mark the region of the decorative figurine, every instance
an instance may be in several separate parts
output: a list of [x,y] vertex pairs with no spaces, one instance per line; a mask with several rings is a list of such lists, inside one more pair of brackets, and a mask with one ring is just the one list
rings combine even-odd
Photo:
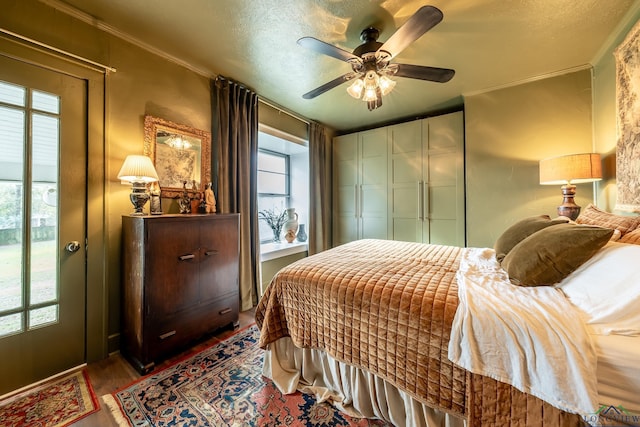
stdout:
[[202,193],[199,198],[198,214],[199,213],[204,214],[202,213],[207,213],[206,208],[206,202],[205,195],[206,194]]
[[191,208],[190,213],[195,214],[199,212],[199,208],[201,203],[201,193],[197,192],[195,192],[193,197],[191,200]]
[[212,189],[212,184],[210,181],[206,186],[206,188],[204,192],[205,212],[208,213],[215,213],[216,211],[216,201],[215,196]]

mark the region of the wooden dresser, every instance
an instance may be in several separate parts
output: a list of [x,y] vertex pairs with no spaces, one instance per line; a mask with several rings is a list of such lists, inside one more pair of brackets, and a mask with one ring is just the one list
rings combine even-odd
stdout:
[[155,362],[184,347],[189,343],[216,329],[228,325],[238,326],[239,312],[239,214],[205,214],[197,215],[122,216],[123,240],[123,353],[140,373],[148,373],[154,368]]

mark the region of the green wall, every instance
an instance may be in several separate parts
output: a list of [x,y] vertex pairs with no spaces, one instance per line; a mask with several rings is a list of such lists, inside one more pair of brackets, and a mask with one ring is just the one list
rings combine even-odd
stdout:
[[[108,244],[109,334],[111,338],[110,350],[117,348],[120,328],[120,258],[121,215],[132,212],[132,206],[129,200],[130,186],[121,184],[116,176],[126,156],[130,154],[142,154],[144,142],[144,116],[148,114],[206,131],[211,131],[211,100],[209,79],[116,38],[109,38],[108,64],[116,68],[117,72],[110,75],[108,83],[107,150],[107,216]],[[163,211],[177,213],[179,209],[174,199],[163,199]]]
[[[465,97],[466,136],[467,224],[469,246],[492,246],[498,235],[510,224],[525,216],[544,213],[555,216],[555,206],[561,202],[560,187],[538,185],[538,159],[578,151],[591,151],[594,144],[597,152],[613,154],[615,143],[615,71],[613,59],[609,51],[595,65],[592,95],[592,70],[586,69],[542,80]],[[121,216],[132,211],[128,198],[129,188],[118,181],[116,175],[126,155],[143,152],[143,116],[149,114],[204,130],[211,130],[210,85],[209,78],[131,44],[34,0],[3,0],[0,27],[118,69],[106,76],[104,124],[101,118],[90,123],[91,127],[104,127],[104,181],[103,190],[104,214],[104,252],[90,263],[104,263],[104,277],[97,274],[89,281],[106,282],[105,301],[92,301],[92,305],[104,303],[108,308],[107,332],[110,337],[109,350],[117,349],[120,326],[120,250]],[[261,104],[260,113],[276,127],[285,125],[291,118]],[[598,187],[599,204],[610,209],[615,190],[608,180]],[[612,40],[611,46],[616,46],[640,15],[637,6],[626,24]],[[578,187],[578,204],[585,206],[593,197],[591,184]],[[293,123],[290,131],[304,136],[305,128]]]
[[[104,277],[94,276],[90,281],[106,281],[107,334],[109,352],[119,349],[120,311],[121,217],[131,212],[133,208],[129,200],[130,186],[121,184],[116,176],[126,156],[130,154],[142,154],[144,143],[144,115],[150,115],[211,132],[211,101],[210,78],[105,32],[35,0],[3,0],[0,26],[5,29],[116,69],[114,73],[108,73],[105,80],[105,99],[106,113],[89,125],[93,127],[104,128],[104,207],[104,252],[98,261],[104,264]],[[259,114],[267,125],[303,138],[307,138],[307,127],[305,123],[264,103],[259,103]],[[176,202],[170,199],[163,199],[163,211],[175,213],[179,211]],[[93,304],[105,304],[105,301],[94,301]]]
[[[496,239],[508,226],[525,217],[541,214],[556,216],[556,207],[562,200],[560,186],[539,186],[538,161],[543,158],[572,153],[588,152],[592,151],[591,88],[591,73],[589,69],[575,72],[528,83],[465,97],[466,179],[467,245],[475,247],[492,247]],[[578,185],[576,203],[582,207],[593,200],[592,184]]]
[[[3,1],[3,11],[0,15],[0,27],[114,68],[116,72],[106,75],[105,94],[106,113],[90,123],[90,127],[104,127],[105,141],[104,178],[104,219],[105,247],[98,262],[104,263],[104,277],[90,277],[89,286],[99,281],[106,280],[107,332],[109,338],[108,351],[119,349],[120,313],[120,258],[121,216],[132,212],[132,206],[129,200],[130,186],[121,184],[116,176],[126,156],[130,154],[142,154],[144,142],[144,116],[148,114],[207,131],[211,131],[211,102],[209,78],[106,33],[34,0]],[[164,210],[176,210],[166,199]],[[92,303],[105,304],[105,299]]]

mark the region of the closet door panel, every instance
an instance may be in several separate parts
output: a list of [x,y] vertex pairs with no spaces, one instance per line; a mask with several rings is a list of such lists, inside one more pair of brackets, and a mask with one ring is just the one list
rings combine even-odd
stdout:
[[425,147],[426,177],[427,184],[428,224],[424,242],[460,246],[465,245],[464,143],[464,125],[462,112],[457,112],[427,119],[427,136],[424,140]]
[[463,113],[461,112],[447,114],[428,118],[430,126],[428,138],[428,149],[438,151],[448,151],[452,150],[457,151],[462,141],[464,132]]
[[423,187],[422,176],[422,130],[420,120],[389,126],[389,163],[390,167],[389,188],[389,206],[388,213],[390,220],[390,238],[395,240],[412,241],[417,242],[422,241],[422,196],[421,192]]
[[430,221],[431,232],[430,236],[433,244],[437,244],[453,246],[459,246],[457,235],[457,229],[458,225],[456,220],[440,220],[434,219]]
[[[448,220],[457,221],[457,198],[456,192],[446,185],[441,187],[431,187],[429,191],[429,197],[430,201],[429,206],[429,220]],[[439,242],[431,242],[435,244]]]
[[356,201],[359,190],[358,138],[356,134],[351,134],[335,137],[333,146],[334,170],[334,245],[342,244],[357,239],[357,214],[358,216]]

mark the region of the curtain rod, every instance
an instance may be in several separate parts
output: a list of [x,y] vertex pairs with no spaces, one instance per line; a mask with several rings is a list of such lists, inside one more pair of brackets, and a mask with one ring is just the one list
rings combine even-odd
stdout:
[[116,72],[115,68],[99,63],[94,61],[69,52],[44,43],[38,41],[30,38],[0,27],[0,32],[1,32],[16,38],[58,53],[69,57],[85,63],[93,65],[107,71]]
[[266,105],[267,105],[278,110],[283,113],[287,114],[293,118],[298,120],[308,125],[311,123],[308,120],[301,117],[293,113],[288,111],[277,105],[258,96],[258,100]]
[[[308,125],[311,123],[308,120],[301,117],[296,114],[291,112],[276,104],[263,98],[258,94],[258,101],[292,117],[293,118],[302,122]],[[216,75],[213,80],[223,79],[234,83],[240,86],[245,89],[249,90],[255,93],[258,93],[254,90],[249,88],[245,85],[236,81],[221,75]]]

